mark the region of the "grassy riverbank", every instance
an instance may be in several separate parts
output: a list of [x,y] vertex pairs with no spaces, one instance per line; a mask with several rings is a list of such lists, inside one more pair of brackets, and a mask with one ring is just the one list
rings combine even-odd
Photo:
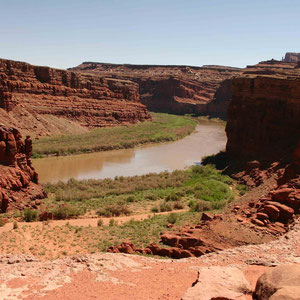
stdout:
[[[158,242],[160,237],[160,233],[168,230],[167,225],[171,223],[179,227],[188,223],[192,225],[198,222],[202,211],[213,211],[220,210],[234,199],[237,194],[236,184],[230,177],[223,175],[212,166],[194,166],[186,170],[170,172],[154,173],[141,176],[127,177],[118,177],[114,179],[94,180],[70,180],[66,183],[48,184],[44,186],[48,194],[48,199],[43,200],[38,210],[33,210],[16,213],[13,217],[21,220],[27,217],[29,221],[38,220],[38,215],[43,211],[52,212],[56,219],[63,219],[83,217],[85,218],[96,217],[88,220],[95,220],[94,225],[98,221],[98,226],[87,226],[71,225],[67,223],[60,225],[53,223],[41,222],[39,226],[21,225],[14,226],[15,229],[1,235],[2,243],[1,250],[5,252],[8,248],[13,252],[26,252],[26,243],[22,247],[24,234],[31,236],[30,253],[39,256],[51,258],[82,253],[104,251],[111,245],[119,244],[123,241],[130,241],[139,246],[144,246],[153,241]],[[112,218],[108,221],[103,217],[115,217],[117,216],[130,216],[125,223],[119,224]],[[166,215],[157,215],[153,216],[153,212],[170,212]],[[143,214],[145,220],[134,220],[134,217]],[[52,246],[47,248],[40,245],[46,242]]]
[[48,194],[48,199],[43,200],[43,206],[42,210],[51,211],[56,219],[75,218],[79,216],[91,217],[95,216],[104,217],[109,217],[127,215],[145,214],[156,212],[163,212],[184,209],[190,209],[193,211],[200,211],[220,209],[233,200],[234,195],[230,187],[232,180],[227,176],[223,175],[211,166],[194,166],[187,170],[179,170],[172,172],[151,173],[146,175],[129,177],[117,177],[114,179],[92,180],[77,180],[71,179],[67,183],[61,182],[54,184],[46,184],[45,188]]
[[197,120],[190,117],[180,116],[158,113],[152,113],[153,121],[140,123],[133,125],[108,128],[100,128],[92,130],[86,133],[79,134],[44,137],[39,140],[35,140],[33,144],[34,153],[33,154],[33,158],[43,157],[49,155],[67,155],[79,153],[103,151],[117,149],[133,148],[135,146],[147,143],[157,143],[167,141],[175,141],[193,132],[197,124]]

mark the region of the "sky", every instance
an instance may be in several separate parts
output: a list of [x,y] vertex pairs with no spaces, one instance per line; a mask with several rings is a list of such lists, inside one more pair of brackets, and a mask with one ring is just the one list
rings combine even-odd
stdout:
[[300,0],[160,0],[25,0],[0,0],[0,58],[24,61],[37,65],[45,65],[62,69],[76,66],[85,61],[140,64],[168,64],[201,66],[211,64],[243,67],[273,58],[280,59],[287,52],[300,52]]

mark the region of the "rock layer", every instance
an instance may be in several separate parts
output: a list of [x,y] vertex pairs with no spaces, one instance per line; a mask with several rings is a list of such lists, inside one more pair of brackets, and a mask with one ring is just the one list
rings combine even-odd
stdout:
[[146,105],[149,110],[159,112],[164,112],[178,114],[192,114],[217,116],[225,118],[228,103],[231,97],[231,87],[227,80],[240,73],[241,69],[221,66],[205,66],[201,67],[183,66],[133,65],[125,65],[85,62],[70,70],[88,74],[96,74],[101,76],[131,80],[139,84],[139,91],[142,103]]
[[32,142],[29,136],[23,141],[20,132],[14,128],[10,128],[0,125],[0,212],[5,212],[10,208],[21,208],[35,206],[41,203],[38,201],[46,196],[42,188],[38,183],[38,176],[33,167],[30,159],[32,151]]
[[[63,118],[68,122],[72,122],[88,128],[133,123],[140,121],[152,120],[145,106],[140,102],[137,84],[129,81],[82,74],[47,67],[35,66],[22,62],[0,59],[0,109],[3,117],[2,122],[11,124],[12,120],[8,119],[12,116],[19,118],[16,123],[23,118],[28,121],[30,115],[35,122],[19,122],[20,128],[35,131],[37,131],[38,126],[43,127],[42,134],[49,133],[56,125],[55,119]],[[51,120],[48,116],[56,117]]]

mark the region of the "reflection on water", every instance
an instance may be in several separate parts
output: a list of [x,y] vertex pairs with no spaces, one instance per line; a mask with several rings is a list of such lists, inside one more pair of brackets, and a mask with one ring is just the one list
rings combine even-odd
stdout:
[[171,171],[177,169],[182,169],[195,163],[200,161],[202,157],[208,155],[216,153],[223,149],[226,143],[226,137],[223,125],[212,122],[203,121],[197,127],[194,133],[178,141],[174,142],[161,144],[147,145],[131,149],[117,150],[71,156],[53,157],[33,160],[33,164],[38,172],[41,183],[49,182],[66,181],[71,178],[82,179],[90,179],[88,178],[100,179],[109,177],[142,175],[151,172],[160,172],[166,170]]

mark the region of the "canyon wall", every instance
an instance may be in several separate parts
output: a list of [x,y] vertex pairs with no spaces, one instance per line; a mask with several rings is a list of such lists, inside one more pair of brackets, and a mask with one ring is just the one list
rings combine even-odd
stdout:
[[282,160],[290,161],[297,146],[300,138],[300,74],[289,74],[289,76],[255,76],[247,75],[243,77],[236,78],[232,80],[232,87],[233,95],[228,111],[228,119],[226,130],[228,140],[226,148],[227,153],[232,157],[249,160],[254,159],[271,161]]
[[88,74],[96,74],[100,76],[130,80],[138,83],[141,102],[145,104],[149,110],[157,112],[163,112],[177,114],[189,114],[219,116],[225,119],[227,107],[231,97],[231,89],[228,80],[242,71],[237,68],[218,66],[205,66],[201,67],[181,66],[135,65],[125,65],[86,62],[70,70]]
[[0,59],[0,114],[2,124],[16,126],[23,132],[32,132],[38,135],[69,131],[76,128],[80,129],[134,123],[139,121],[152,120],[146,108],[140,101],[137,84],[126,80],[99,77],[95,75],[81,74],[73,72],[32,65],[22,62]]
[[0,206],[0,212],[5,213],[8,209],[15,208],[35,207],[40,204],[40,199],[44,198],[46,195],[42,188],[38,183],[38,175],[33,168],[31,160],[32,148],[32,142],[29,136],[23,141],[22,136],[17,129],[0,125]]

